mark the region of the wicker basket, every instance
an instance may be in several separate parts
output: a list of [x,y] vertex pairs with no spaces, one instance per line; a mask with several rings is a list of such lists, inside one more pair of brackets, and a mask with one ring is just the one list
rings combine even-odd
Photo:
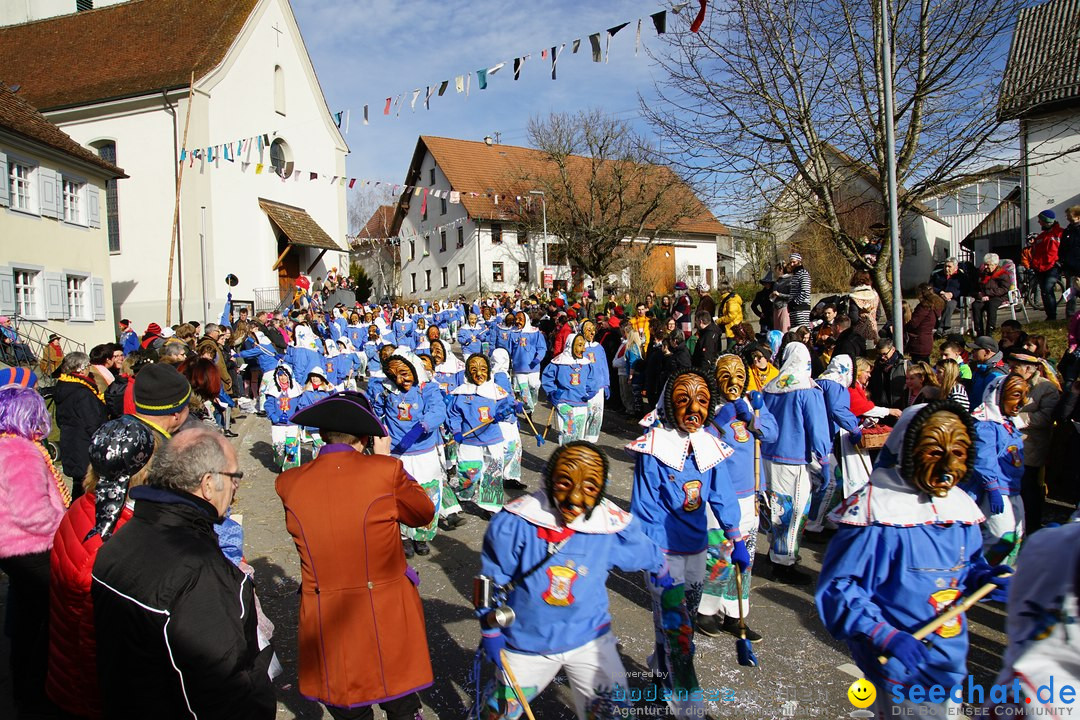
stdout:
[[869,450],[883,448],[891,432],[891,427],[879,425],[871,428],[865,428],[862,433],[862,437],[859,444],[861,448]]

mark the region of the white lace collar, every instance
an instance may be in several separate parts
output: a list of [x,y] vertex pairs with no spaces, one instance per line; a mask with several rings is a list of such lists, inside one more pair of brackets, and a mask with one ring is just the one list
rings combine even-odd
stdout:
[[696,466],[702,472],[710,469],[733,454],[733,450],[717,437],[702,429],[690,434],[661,425],[650,428],[645,434],[626,446],[630,452],[652,455],[669,467],[681,472],[692,447]]
[[615,534],[628,526],[632,518],[631,514],[623,510],[607,499],[602,499],[587,519],[582,514],[568,525],[563,526],[545,491],[538,491],[532,494],[520,497],[506,504],[504,510],[523,518],[534,525],[553,530],[560,530],[565,527],[577,532],[588,534]]
[[945,497],[940,498],[921,492],[901,478],[895,468],[879,468],[874,470],[868,483],[842,503],[829,517],[838,524],[862,526],[877,525],[905,527],[933,524],[977,524],[984,521],[985,517],[977,505],[966,492],[957,487],[952,488]]

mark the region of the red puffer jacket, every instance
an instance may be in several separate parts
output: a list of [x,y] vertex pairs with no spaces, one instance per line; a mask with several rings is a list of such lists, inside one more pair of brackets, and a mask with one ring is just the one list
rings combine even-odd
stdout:
[[[99,535],[83,541],[96,524],[94,496],[86,494],[76,500],[64,516],[56,532],[50,558],[51,574],[50,587],[49,658],[46,688],[48,696],[64,710],[82,717],[101,718],[103,714],[97,676],[95,627],[91,590],[91,572],[102,542]],[[122,510],[114,532],[131,518],[133,512],[127,506]]]

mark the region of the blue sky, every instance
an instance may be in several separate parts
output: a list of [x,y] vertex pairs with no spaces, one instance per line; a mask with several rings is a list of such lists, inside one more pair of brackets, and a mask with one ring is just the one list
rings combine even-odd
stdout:
[[[640,131],[650,131],[640,119],[638,93],[651,94],[655,69],[645,50],[646,44],[658,49],[660,43],[648,15],[670,6],[661,0],[536,0],[526,3],[497,0],[292,0],[293,9],[331,111],[350,109],[348,174],[355,177],[402,182],[419,134],[480,140],[498,130],[504,144],[528,145],[526,127],[530,116],[598,107],[622,119],[634,121]],[[612,39],[609,63],[592,63],[588,35],[626,21],[632,22]],[[557,65],[558,80],[550,80],[550,60],[540,58],[540,50],[564,43],[568,44]],[[483,92],[478,88],[475,70],[507,62]],[[432,96],[430,111],[423,108],[424,88],[448,79],[451,83],[444,97]],[[386,97],[407,93],[399,117],[381,115]],[[454,76],[472,72],[472,86],[468,98],[454,91]],[[668,27],[683,26],[698,3],[691,3],[678,19],[669,13]],[[514,82],[512,60],[530,53],[518,81]],[[634,57],[636,21],[642,19],[642,50]],[[408,104],[415,88],[422,89],[414,113]],[[362,126],[362,105],[369,104],[370,125]],[[572,40],[582,39],[578,55],[570,54]]]

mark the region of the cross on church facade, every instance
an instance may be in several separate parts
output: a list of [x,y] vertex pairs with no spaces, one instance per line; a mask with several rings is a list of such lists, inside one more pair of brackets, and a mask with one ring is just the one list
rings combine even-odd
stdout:
[[281,35],[283,31],[278,27],[278,23],[276,20],[272,28],[277,34],[275,37],[276,41],[276,46],[280,47],[280,41]]

